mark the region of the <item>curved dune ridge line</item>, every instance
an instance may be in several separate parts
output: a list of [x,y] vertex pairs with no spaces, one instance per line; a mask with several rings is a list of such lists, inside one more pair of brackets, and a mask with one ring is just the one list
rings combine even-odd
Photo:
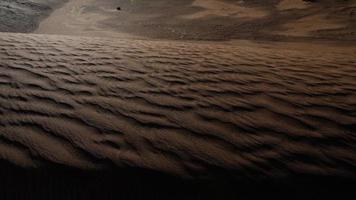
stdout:
[[224,16],[226,17],[231,16],[245,18],[261,18],[266,16],[270,13],[261,9],[255,8],[250,8],[237,5],[221,1],[215,0],[196,0],[192,3],[192,7],[193,6],[199,7],[204,9],[203,11],[192,14],[185,16],[182,17],[184,18],[191,19],[195,19],[209,16],[213,15],[220,16]]
[[213,177],[221,172],[239,177],[284,177],[295,174],[307,174],[355,177],[356,158],[356,66],[355,49],[328,48],[296,50],[245,45],[133,40],[0,33],[0,160],[5,160],[22,167],[39,168],[48,164],[63,165],[85,170],[127,167],[134,167],[165,172],[185,177]]

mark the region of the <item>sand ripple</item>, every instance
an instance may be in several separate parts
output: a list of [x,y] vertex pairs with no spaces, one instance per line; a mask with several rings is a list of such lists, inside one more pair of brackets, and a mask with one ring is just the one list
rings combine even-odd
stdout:
[[284,50],[258,47],[202,43],[160,42],[82,38],[0,33],[0,158],[22,167],[41,167],[47,164],[63,165],[83,169],[94,169],[117,168],[130,166],[175,174],[187,177],[212,177],[223,173],[238,177],[282,177],[298,174],[332,175],[356,177],[356,65],[355,50]]

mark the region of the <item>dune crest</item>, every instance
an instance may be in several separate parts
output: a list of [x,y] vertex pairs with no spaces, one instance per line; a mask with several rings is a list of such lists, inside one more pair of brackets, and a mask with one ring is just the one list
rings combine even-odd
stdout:
[[205,9],[201,11],[196,13],[184,16],[182,16],[183,18],[192,19],[207,17],[211,16],[234,17],[251,19],[264,17],[268,15],[268,11],[258,8],[250,8],[242,6],[243,2],[244,1],[241,1],[241,5],[237,5],[236,3],[233,4],[222,1],[214,0],[195,0],[192,4],[192,6],[197,7]]

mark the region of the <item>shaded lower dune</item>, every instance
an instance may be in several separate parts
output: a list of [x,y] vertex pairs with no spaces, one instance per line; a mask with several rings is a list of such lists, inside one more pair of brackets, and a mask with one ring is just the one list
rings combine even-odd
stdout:
[[353,199],[354,182],[336,177],[306,176],[297,176],[293,178],[274,180],[268,180],[260,181],[224,179],[206,180],[201,180],[183,179],[158,172],[153,172],[148,170],[129,168],[118,170],[96,171],[84,171],[70,168],[54,166],[48,166],[48,168],[36,169],[24,169],[4,162],[0,162],[1,169],[0,194],[0,199],[12,199],[65,200],[106,199],[104,200],[123,199],[171,199],[175,200],[188,199],[239,199],[243,200],[254,199],[288,199],[292,200],[307,199],[349,199]]
[[[164,198],[173,193],[177,198],[208,199],[219,199],[220,195],[232,199],[239,197],[249,199],[264,195],[275,195],[280,198],[315,197],[349,194],[355,183],[356,173],[356,71],[355,48],[319,45],[277,44],[256,44],[244,42],[229,44],[136,40],[0,33],[0,152],[1,194],[6,199],[14,196],[48,199],[93,198],[100,199],[99,195],[118,197],[122,195],[128,199]],[[340,185],[344,191],[336,192]]]

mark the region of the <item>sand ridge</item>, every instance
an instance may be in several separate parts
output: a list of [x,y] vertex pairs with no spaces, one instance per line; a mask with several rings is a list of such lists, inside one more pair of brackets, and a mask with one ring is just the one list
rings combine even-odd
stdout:
[[279,2],[276,7],[280,10],[297,9],[304,9],[310,7],[312,5],[311,2],[304,1],[300,0],[283,0]]
[[[216,41],[240,39],[271,41],[281,41],[288,42],[292,41],[321,40],[355,41],[355,0],[351,0],[346,2],[330,0],[311,3],[300,0],[289,0],[277,1],[273,0],[259,1],[198,0],[183,0],[179,1],[171,0],[134,1],[126,0],[115,1],[111,0],[101,1],[85,0],[68,1],[62,8],[54,11],[47,19],[43,20],[35,33],[46,34],[59,34],[85,36],[132,38],[166,39],[175,40],[212,40]],[[120,11],[115,9],[121,7]]]
[[42,35],[0,33],[0,159],[25,168],[40,168],[50,164],[85,169],[119,168],[128,166],[169,173],[185,177],[212,177],[224,174],[229,177],[253,179],[261,177],[277,178],[290,176],[294,174],[313,174],[327,176],[355,177],[356,149],[355,133],[356,117],[355,49],[329,48],[294,50],[286,50],[270,47],[233,45],[163,41],[128,40]]
[[[191,19],[202,18],[211,16],[234,17],[251,19],[252,18],[259,18],[267,16],[269,13],[265,10],[257,8],[252,8],[244,7],[240,5],[228,3],[223,1],[215,0],[195,0],[192,4],[192,6],[197,7],[204,9],[204,10],[193,14],[182,16],[184,18]],[[241,4],[243,4],[243,1],[241,1]]]
[[[91,6],[97,3],[93,0],[77,0],[67,2],[64,6],[54,11],[49,18],[45,19],[34,32],[35,33],[57,34],[64,35],[70,34],[71,35],[101,36],[112,37],[127,37],[134,38],[134,36],[119,32],[108,29],[104,29],[100,27],[100,22],[110,18],[112,14],[112,12],[116,12],[116,9],[107,10],[107,8]],[[87,12],[93,7],[94,7],[94,10],[100,10],[107,14],[103,14],[100,12]]]

